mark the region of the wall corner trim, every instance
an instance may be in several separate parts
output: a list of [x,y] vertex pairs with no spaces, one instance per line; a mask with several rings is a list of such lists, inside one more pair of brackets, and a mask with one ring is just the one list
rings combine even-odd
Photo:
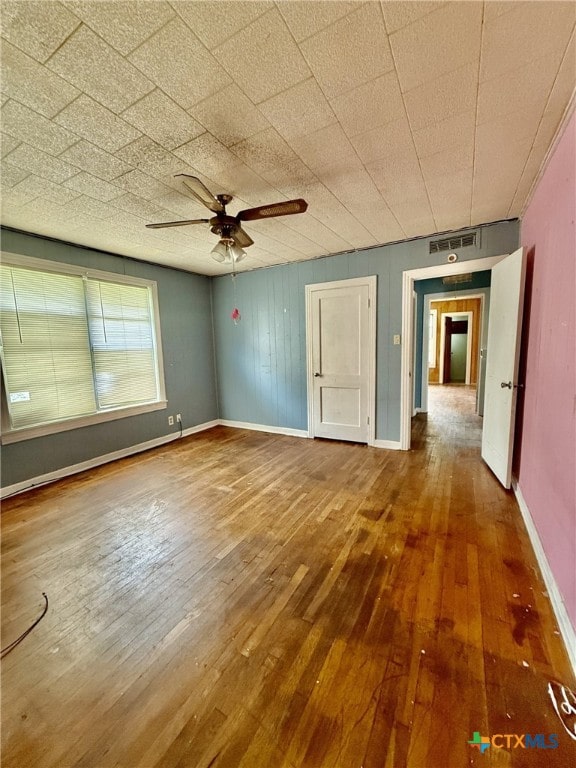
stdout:
[[531,544],[537,559],[560,632],[565,645],[566,651],[576,676],[576,630],[572,624],[540,539],[538,532],[527,504],[515,478],[512,485],[528,534]]
[[400,441],[385,440],[377,439],[373,442],[373,447],[381,449],[396,450],[402,450],[402,447]]

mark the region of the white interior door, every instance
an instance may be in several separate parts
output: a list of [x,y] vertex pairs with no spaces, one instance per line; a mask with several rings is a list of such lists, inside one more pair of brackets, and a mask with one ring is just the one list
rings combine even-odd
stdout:
[[371,283],[376,278],[365,278],[307,287],[309,352],[308,359],[310,426],[311,436],[372,443],[373,426],[370,422],[373,396],[371,382],[371,372],[373,368],[373,330],[371,298]]
[[491,291],[486,359],[486,374],[484,412],[481,455],[484,460],[505,488],[510,488],[518,380],[517,381],[521,335],[526,265],[524,249],[519,249],[492,268]]

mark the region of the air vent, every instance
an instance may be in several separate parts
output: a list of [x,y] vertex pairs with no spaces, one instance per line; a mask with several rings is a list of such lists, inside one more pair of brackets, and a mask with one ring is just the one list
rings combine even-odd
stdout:
[[467,274],[452,275],[443,277],[442,280],[444,285],[453,285],[458,284],[467,283],[472,281],[472,273],[465,273]]
[[462,236],[430,241],[429,246],[429,253],[436,253],[446,251],[450,251],[461,248],[475,245],[477,233],[473,232]]

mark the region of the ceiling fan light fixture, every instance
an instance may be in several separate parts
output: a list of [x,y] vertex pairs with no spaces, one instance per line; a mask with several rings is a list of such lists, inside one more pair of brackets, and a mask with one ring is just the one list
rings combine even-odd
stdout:
[[212,258],[220,263],[226,263],[235,264],[245,258],[246,252],[231,238],[223,237],[211,251]]
[[221,239],[213,249],[212,248],[211,254],[212,258],[216,261],[222,263],[228,260],[228,253],[226,243]]

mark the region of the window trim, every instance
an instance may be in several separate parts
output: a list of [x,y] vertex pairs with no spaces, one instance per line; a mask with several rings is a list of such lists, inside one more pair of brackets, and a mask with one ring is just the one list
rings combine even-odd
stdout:
[[160,323],[157,285],[156,281],[64,263],[1,251],[1,262],[9,266],[21,267],[46,272],[53,272],[68,275],[73,275],[115,283],[149,288],[152,306],[153,322],[153,333],[157,364],[158,388],[159,399],[148,403],[108,409],[95,413],[28,427],[11,428],[5,396],[4,380],[2,380],[2,433],[0,444],[8,444],[39,437],[160,410],[167,409],[164,367]]

